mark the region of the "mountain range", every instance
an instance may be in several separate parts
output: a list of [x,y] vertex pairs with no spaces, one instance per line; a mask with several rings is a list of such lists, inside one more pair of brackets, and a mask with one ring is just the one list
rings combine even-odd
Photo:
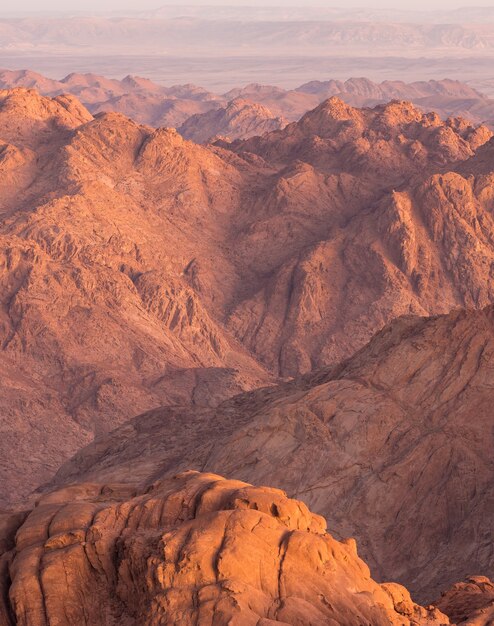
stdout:
[[[6,375],[3,396],[8,434],[2,441],[3,481],[30,489],[86,441],[146,409],[161,404],[191,402],[207,406],[237,392],[307,372],[346,357],[364,345],[385,323],[402,314],[444,314],[456,306],[483,308],[493,300],[489,277],[494,256],[490,185],[491,130],[459,120],[445,122],[404,102],[358,110],[333,97],[296,122],[263,136],[204,147],[184,140],[174,129],[151,129],[113,112],[93,116],[72,96],[43,97],[33,90],[0,91],[0,120],[2,184],[3,290],[2,356]],[[53,415],[36,462],[26,453],[39,438],[37,423]],[[26,454],[12,454],[12,443],[22,431]],[[26,372],[37,371],[36,389]],[[65,433],[63,446],[56,444],[61,430]]]
[[175,16],[166,10],[138,16],[133,15],[109,16],[95,14],[42,16],[0,17],[1,52],[38,52],[51,55],[57,52],[85,54],[88,46],[102,54],[131,52],[137,46],[141,54],[165,54],[172,50],[174,54],[198,52],[209,49],[211,53],[233,54],[240,48],[244,54],[261,54],[273,48],[279,53],[290,53],[297,48],[299,56],[341,51],[354,53],[367,50],[369,45],[384,55],[403,54],[402,45],[410,46],[404,56],[414,56],[421,52],[434,56],[446,51],[450,55],[469,53],[473,51],[483,54],[494,46],[492,11],[472,13],[472,21],[459,20],[457,15],[443,21],[437,19],[413,20],[377,17],[371,13],[362,15],[358,10],[347,13],[346,19],[332,19],[331,11],[325,19],[310,11],[288,12],[285,18],[247,11],[228,11],[211,7],[208,13],[180,9]]
[[433,110],[444,118],[460,116],[474,123],[484,123],[494,127],[494,101],[464,83],[447,79],[405,83],[401,81],[387,81],[376,83],[364,78],[354,78],[346,80],[311,81],[291,90],[269,85],[252,84],[220,94],[190,84],[165,87],[145,78],[130,75],[120,80],[107,78],[94,74],[71,73],[61,80],[55,80],[28,70],[0,70],[0,88],[7,89],[22,87],[36,90],[43,95],[52,97],[66,93],[74,95],[94,114],[102,112],[119,112],[139,122],[156,127],[164,126],[177,128],[184,137],[202,143],[218,137],[234,139],[242,139],[283,128],[288,121],[297,121],[306,113],[333,95],[356,107],[367,107],[385,103],[393,99],[410,101],[426,112]]
[[[494,192],[494,138],[490,128],[458,117],[446,119],[402,99],[372,106],[354,106],[331,94],[335,88],[371,98],[389,87],[398,98],[412,88],[419,97],[470,96],[469,86],[444,81],[432,84],[310,83],[277,99],[316,98],[315,107],[291,118],[267,112],[262,101],[246,102],[249,90],[275,102],[280,92],[257,85],[219,97],[193,86],[162,88],[133,77],[119,81],[73,75],[61,82],[93,100],[87,107],[72,93],[57,93],[59,84],[45,83],[49,96],[22,86],[0,91],[0,484],[0,623],[10,626],[134,624],[334,624],[487,626],[494,615],[492,517],[494,511],[491,413],[494,346]],[[134,85],[135,93],[214,105],[168,129],[95,107],[98,98],[120,97]],[[1,80],[31,81],[31,73],[4,74]]]

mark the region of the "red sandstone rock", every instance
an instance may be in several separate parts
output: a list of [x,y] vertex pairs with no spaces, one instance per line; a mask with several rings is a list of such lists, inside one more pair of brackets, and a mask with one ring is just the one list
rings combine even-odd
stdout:
[[269,625],[282,624],[349,626],[366,623],[375,626],[438,626],[450,623],[437,608],[424,609],[411,601],[408,591],[396,584],[378,585],[371,577],[368,567],[358,558],[354,540],[339,542],[326,532],[325,520],[311,513],[303,503],[291,500],[280,490],[256,487],[212,475],[191,472],[156,484],[140,494],[118,485],[79,484],[45,496],[17,530],[14,549],[0,557],[7,560],[8,577],[0,580],[7,626],[57,626],[126,624],[199,625],[208,624]]

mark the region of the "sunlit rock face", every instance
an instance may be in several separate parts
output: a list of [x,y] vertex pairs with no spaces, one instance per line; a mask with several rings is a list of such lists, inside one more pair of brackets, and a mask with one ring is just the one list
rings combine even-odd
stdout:
[[[492,132],[459,119],[445,121],[404,101],[360,110],[333,96],[291,125],[244,140],[219,140],[204,147],[186,140],[173,129],[153,129],[114,112],[93,115],[72,96],[43,97],[31,89],[0,91],[0,407],[1,503],[21,512],[0,514],[0,616],[7,625],[227,623],[231,624],[448,624],[448,619],[479,624],[489,613],[492,570],[492,359],[494,352],[492,271],[494,255]],[[447,591],[434,610],[415,605],[405,589],[384,580],[405,583],[412,595],[425,603],[472,572],[477,575]],[[37,505],[26,496],[86,443],[90,444],[64,465]],[[325,533],[324,522],[306,507],[326,516],[337,541]],[[356,537],[368,571],[347,536]],[[240,480],[274,487],[253,488]]]
[[305,624],[351,626],[360,622],[378,626],[445,625],[449,620],[435,607],[423,608],[413,603],[406,589],[395,584],[378,585],[371,577],[368,567],[358,558],[355,540],[339,542],[326,532],[325,520],[311,513],[303,503],[287,498],[283,491],[224,479],[216,475],[191,472],[155,484],[144,493],[134,493],[119,485],[80,484],[45,496],[17,530],[12,550],[0,557],[4,575],[2,580],[3,623],[18,626],[138,624],[187,625],[197,624],[244,625]]

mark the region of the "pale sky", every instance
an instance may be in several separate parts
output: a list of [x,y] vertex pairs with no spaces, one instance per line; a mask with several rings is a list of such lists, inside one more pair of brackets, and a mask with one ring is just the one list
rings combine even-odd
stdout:
[[0,13],[27,11],[91,11],[95,10],[108,11],[139,11],[157,8],[161,6],[171,5],[208,6],[214,5],[225,6],[294,6],[361,7],[377,9],[385,8],[429,10],[446,9],[453,9],[466,6],[471,7],[494,7],[494,0],[400,0],[347,0],[334,1],[322,0],[187,0],[180,2],[180,0],[56,0],[15,0],[15,4],[8,0],[0,0]]

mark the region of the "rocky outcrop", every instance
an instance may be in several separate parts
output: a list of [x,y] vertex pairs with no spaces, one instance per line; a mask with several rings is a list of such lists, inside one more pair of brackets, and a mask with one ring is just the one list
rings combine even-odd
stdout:
[[19,88],[11,90],[0,90],[0,136],[1,140],[18,148],[29,148],[34,149],[42,147],[44,143],[52,141],[58,134],[59,138],[63,132],[73,130],[82,124],[92,120],[92,116],[86,108],[75,98],[69,95],[61,95],[51,99],[43,97],[34,89],[28,90]]
[[465,582],[457,583],[450,589],[442,595],[440,599],[434,603],[437,606],[447,614],[452,622],[461,626],[489,626],[494,618],[494,585],[488,578],[481,576],[470,576]]
[[379,585],[371,577],[368,567],[358,558],[355,540],[336,541],[326,530],[325,520],[311,513],[303,503],[288,499],[282,491],[224,479],[216,475],[191,472],[155,484],[139,494],[122,485],[81,484],[69,487],[44,497],[17,530],[14,547],[0,556],[7,573],[1,580],[4,624],[11,626],[83,625],[134,624],[236,624],[249,625],[302,624],[352,626],[360,622],[377,626],[438,626],[450,623],[437,608],[416,606],[405,589],[393,583]]

